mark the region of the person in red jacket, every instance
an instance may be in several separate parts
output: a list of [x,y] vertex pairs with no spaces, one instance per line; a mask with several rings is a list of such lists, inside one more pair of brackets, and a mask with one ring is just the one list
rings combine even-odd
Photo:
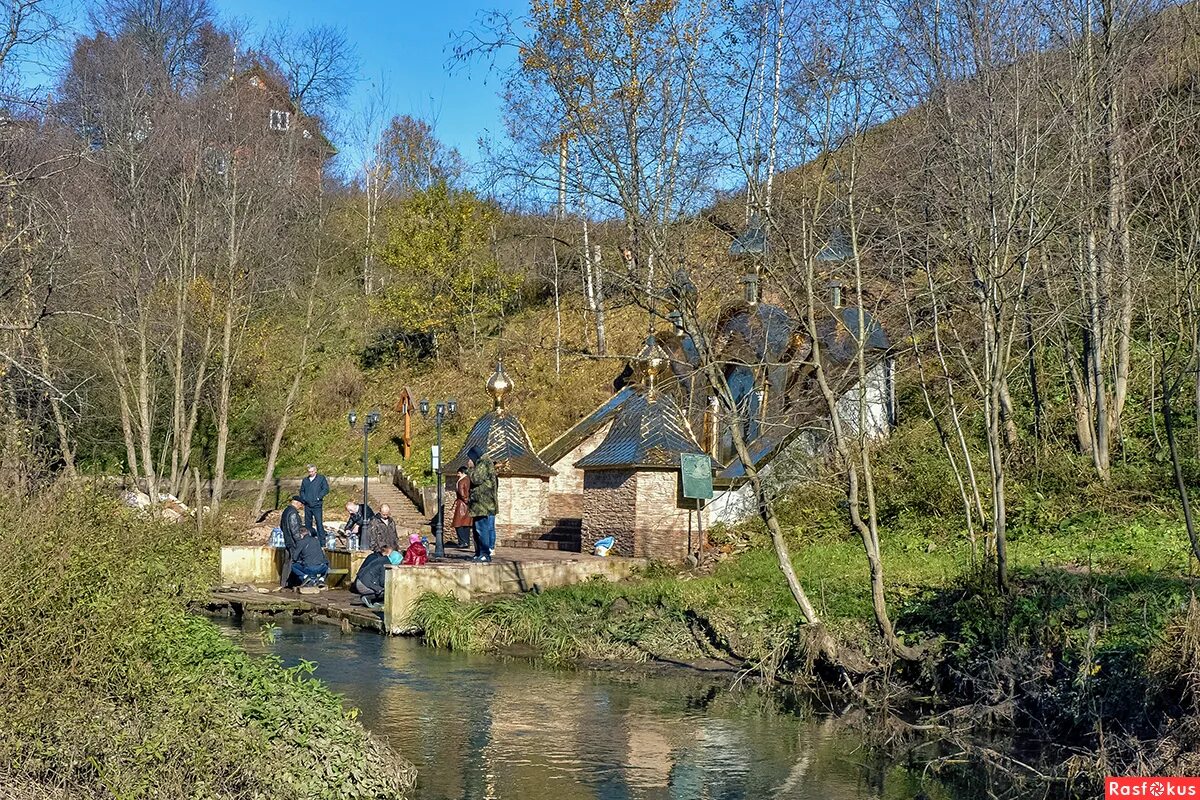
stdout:
[[427,550],[420,540],[420,536],[414,533],[410,535],[410,544],[401,563],[403,565],[425,565],[428,559]]

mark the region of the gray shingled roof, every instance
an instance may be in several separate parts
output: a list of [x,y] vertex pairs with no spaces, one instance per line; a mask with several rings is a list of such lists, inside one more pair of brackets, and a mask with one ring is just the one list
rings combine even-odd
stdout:
[[669,395],[657,391],[651,398],[639,392],[622,405],[604,441],[594,451],[574,464],[578,469],[623,468],[645,467],[679,469],[681,453],[704,453],[699,446],[683,413]]
[[466,454],[473,445],[491,457],[499,476],[549,477],[557,473],[538,456],[524,427],[517,416],[511,412],[501,408],[487,413],[476,422],[458,454],[443,468],[450,475],[466,462]]
[[636,394],[632,386],[625,386],[539,452],[539,456],[546,463],[555,464],[597,431],[616,414],[623,404]]

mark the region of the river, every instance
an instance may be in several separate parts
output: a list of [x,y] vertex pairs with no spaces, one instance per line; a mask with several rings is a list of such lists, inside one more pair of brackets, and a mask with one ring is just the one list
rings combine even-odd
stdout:
[[521,661],[438,651],[412,639],[343,632],[330,625],[285,623],[265,638],[259,622],[217,622],[251,654],[274,654],[291,666],[303,659],[317,662],[316,675],[361,710],[363,723],[419,768],[418,800],[756,800],[770,797],[791,800],[867,800],[922,797],[965,799],[942,786],[921,784],[915,774],[874,757],[853,734],[827,717],[753,690],[726,691],[728,685],[700,676],[558,670]]

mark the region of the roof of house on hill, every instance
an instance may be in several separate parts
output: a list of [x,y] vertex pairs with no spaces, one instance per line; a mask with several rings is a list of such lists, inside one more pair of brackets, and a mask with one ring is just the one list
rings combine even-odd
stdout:
[[274,75],[260,64],[256,63],[235,76],[234,80],[260,88],[270,93],[282,104],[286,104],[288,110],[297,115],[297,126],[303,134],[311,135],[327,152],[327,157],[334,155],[339,151],[323,133],[320,119],[303,112],[292,99],[286,85],[280,77]]
[[538,455],[546,464],[555,464],[599,430],[611,419],[624,403],[634,396],[635,392],[633,388],[627,385],[622,388],[574,425],[541,450]]
[[578,469],[623,468],[646,467],[676,469],[680,467],[680,454],[685,453],[702,454],[685,416],[669,394],[658,392],[651,394],[641,389],[618,409],[613,424],[603,442],[592,452],[575,463]]

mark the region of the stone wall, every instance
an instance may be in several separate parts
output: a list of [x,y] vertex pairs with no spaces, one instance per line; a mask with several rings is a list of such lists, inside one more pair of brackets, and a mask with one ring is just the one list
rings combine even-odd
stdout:
[[385,631],[395,634],[415,632],[409,618],[417,601],[424,593],[451,594],[463,601],[476,599],[483,595],[522,593],[578,583],[598,576],[608,580],[621,580],[629,577],[643,562],[631,559],[582,557],[539,559],[535,557],[522,562],[497,562],[490,564],[428,564],[424,566],[400,566],[387,568],[385,582],[384,619]]
[[636,526],[637,473],[629,469],[603,470],[589,470],[584,473],[583,516],[582,536],[585,550],[595,541],[610,535],[617,537],[612,551],[614,555],[631,556],[635,549],[633,532]]
[[683,498],[681,494],[679,472],[672,470],[644,470],[638,472],[636,478],[636,512],[633,556],[672,562],[682,562],[700,545],[696,522],[695,501]]
[[610,420],[556,462],[550,465],[558,473],[551,477],[549,485],[549,508],[547,516],[554,518],[581,518],[583,511],[584,472],[573,465],[596,449],[606,436],[612,424]]

